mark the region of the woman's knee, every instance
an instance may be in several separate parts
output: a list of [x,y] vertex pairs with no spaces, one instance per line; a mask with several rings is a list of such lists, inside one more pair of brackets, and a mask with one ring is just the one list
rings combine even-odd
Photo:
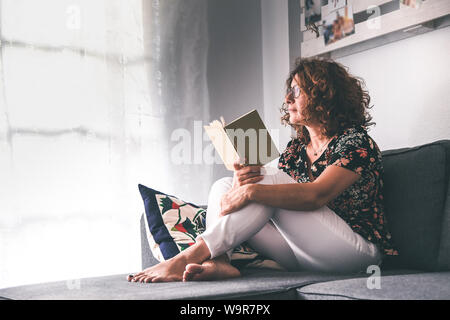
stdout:
[[212,219],[214,220],[218,218],[220,214],[220,202],[222,197],[226,193],[231,189],[232,185],[232,177],[224,177],[214,182],[210,189],[208,199],[207,222]]
[[232,183],[233,179],[232,177],[224,177],[215,181],[211,187],[211,191],[227,191],[232,187]]

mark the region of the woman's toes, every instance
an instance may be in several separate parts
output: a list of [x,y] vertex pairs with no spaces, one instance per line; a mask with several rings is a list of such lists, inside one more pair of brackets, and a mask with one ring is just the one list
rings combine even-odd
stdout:
[[183,278],[184,281],[191,281],[195,279],[197,275],[201,274],[204,270],[204,268],[202,265],[198,264],[188,264],[185,269],[184,275]]
[[135,276],[132,281],[135,282],[141,282],[144,277],[145,279],[145,275],[141,275],[139,276]]
[[157,276],[153,278],[152,278],[151,282],[153,283],[166,282],[174,282],[181,281],[180,277],[178,276]]
[[185,269],[185,271],[191,274],[195,274],[200,273],[203,271],[203,266],[199,264],[188,264]]
[[196,276],[204,271],[204,267],[200,264],[192,263],[186,266],[186,270],[185,271],[186,275],[186,279],[187,281],[191,280],[195,280],[194,279]]
[[188,264],[185,269],[184,273],[183,274],[183,281],[192,281],[196,274],[197,274],[201,273],[203,270],[202,266],[198,264]]

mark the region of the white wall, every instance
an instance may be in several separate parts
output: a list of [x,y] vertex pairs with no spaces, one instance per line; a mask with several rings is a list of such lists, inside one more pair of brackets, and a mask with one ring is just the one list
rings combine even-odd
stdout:
[[[450,60],[448,54],[450,50],[450,26],[437,30],[341,58],[336,60],[349,68],[351,73],[364,79],[374,106],[371,112],[376,125],[371,127],[369,134],[375,139],[382,150],[414,146],[442,139],[450,139]],[[282,101],[284,93],[284,82],[289,72],[288,9],[288,0],[275,1],[261,0],[262,22],[264,113],[265,122],[270,128],[280,129],[279,145],[282,150],[289,139],[290,130],[279,124],[279,115],[278,108]]]
[[272,134],[272,137],[277,145],[281,153],[290,139],[291,131],[290,127],[286,127],[280,123],[281,114],[279,110],[284,99],[285,87],[285,82],[289,74],[290,68],[289,63],[289,32],[288,9],[288,0],[279,0],[275,1],[269,0],[261,0],[262,30],[263,71],[264,112],[264,119],[265,123],[268,128],[276,131],[278,135]]
[[372,128],[369,133],[375,140],[382,150],[414,146],[442,139],[450,139],[450,27],[440,29],[366,51],[341,58],[336,60],[349,67],[351,73],[364,79],[372,99],[373,108],[371,113],[377,125]]
[[[226,0],[208,0],[209,40],[208,65],[208,85],[210,105],[210,113],[211,121],[223,116],[226,122],[230,122],[245,113],[253,109],[257,109],[263,118],[263,97],[264,93],[263,86],[262,50],[261,43],[261,0]],[[214,164],[213,181],[226,176],[231,176],[232,172],[227,170],[223,164]]]

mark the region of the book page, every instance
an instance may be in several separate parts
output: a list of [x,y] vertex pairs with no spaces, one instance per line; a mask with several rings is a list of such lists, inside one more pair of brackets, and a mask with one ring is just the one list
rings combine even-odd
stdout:
[[204,128],[216,150],[221,158],[225,165],[228,170],[234,171],[234,167],[233,164],[239,160],[239,156],[233,145],[226,134],[224,129],[222,125],[219,121],[215,120],[208,126],[204,126]]
[[247,164],[252,165],[264,165],[268,163],[279,156],[278,150],[261,118],[256,110],[252,110],[228,124],[224,128],[227,135],[241,159],[247,159]]

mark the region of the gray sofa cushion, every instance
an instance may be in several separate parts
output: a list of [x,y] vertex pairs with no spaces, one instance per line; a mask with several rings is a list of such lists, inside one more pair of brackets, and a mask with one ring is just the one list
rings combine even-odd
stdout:
[[142,299],[148,300],[223,299],[297,299],[296,288],[304,285],[321,281],[327,281],[337,279],[345,279],[353,276],[347,276],[306,272],[289,272],[254,270],[246,270],[240,278],[218,281],[175,282],[167,283],[134,283],[126,281],[126,274],[82,279],[78,282],[71,282],[63,281],[1,289],[0,298],[27,300],[29,299],[38,300],[42,299],[49,300],[98,299],[102,300],[129,299],[137,300]]
[[[427,270],[431,271],[448,268],[450,250],[440,252],[441,244],[441,234],[448,234],[448,220],[450,216],[449,205],[444,209],[448,195],[449,168],[450,158],[450,140],[433,142],[419,147],[399,149],[383,152],[384,176],[384,192],[386,211],[386,215],[393,239],[400,253],[400,257],[391,261],[391,266]],[[447,236],[441,246],[449,246],[449,237]],[[443,262],[439,266],[439,260]]]
[[141,257],[142,269],[144,269],[157,264],[160,262],[153,256],[147,237],[147,235],[145,221],[145,214],[141,214],[140,225],[141,247]]
[[315,300],[341,300],[354,299],[377,300],[450,300],[450,272],[436,272],[432,273],[424,273],[404,275],[386,276],[381,276],[380,289],[375,288],[369,289],[367,285],[367,278],[361,278],[335,281],[313,284],[297,289],[298,294],[300,299]]
[[[440,249],[438,260],[438,270],[450,270],[450,177],[448,178],[447,193],[446,200],[444,210],[444,216],[441,228],[441,232]],[[448,157],[448,162],[450,162],[450,157]]]

